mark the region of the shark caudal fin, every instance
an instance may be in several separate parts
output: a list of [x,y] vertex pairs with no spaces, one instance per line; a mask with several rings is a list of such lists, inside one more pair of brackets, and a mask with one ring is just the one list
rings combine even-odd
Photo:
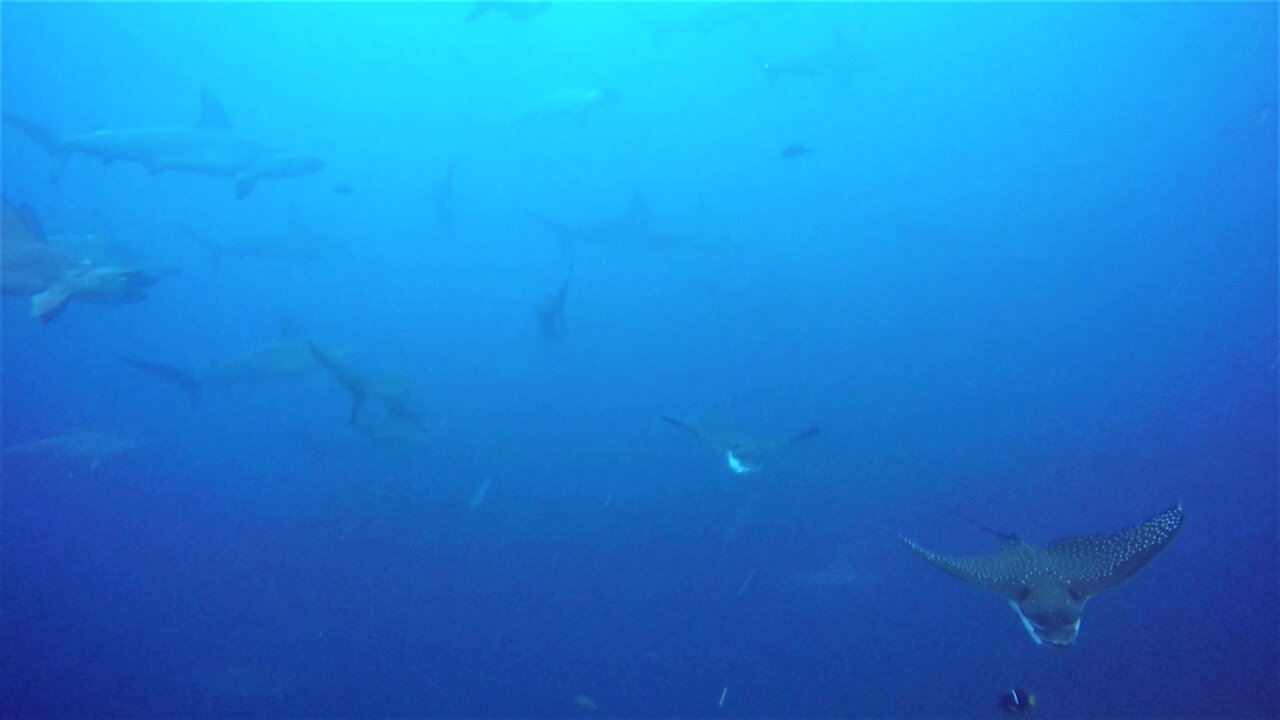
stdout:
[[136,368],[141,371],[159,378],[170,383],[187,394],[190,406],[194,409],[197,405],[199,394],[203,384],[195,375],[184,370],[171,366],[122,355],[116,355],[119,360]]
[[53,163],[51,171],[51,180],[57,180],[71,155],[65,143],[57,132],[39,123],[7,113],[3,113],[3,121],[19,129],[53,157]]

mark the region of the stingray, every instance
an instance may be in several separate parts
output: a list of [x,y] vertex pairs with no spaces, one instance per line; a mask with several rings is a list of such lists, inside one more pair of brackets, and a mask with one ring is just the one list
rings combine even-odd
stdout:
[[810,427],[797,434],[779,441],[763,443],[745,439],[731,434],[708,434],[687,421],[665,415],[661,417],[665,422],[685,430],[691,434],[701,443],[723,455],[729,468],[736,474],[745,474],[760,471],[766,456],[776,450],[799,442],[817,435],[821,430],[816,427]]
[[925,549],[912,541],[900,536],[909,549],[934,566],[960,579],[1006,598],[1037,645],[1065,647],[1075,644],[1085,603],[1095,595],[1118,586],[1147,564],[1169,544],[1184,524],[1185,516],[1179,504],[1138,525],[1112,533],[1066,537],[1038,548],[1009,534],[997,552],[988,555],[961,557],[944,556]]

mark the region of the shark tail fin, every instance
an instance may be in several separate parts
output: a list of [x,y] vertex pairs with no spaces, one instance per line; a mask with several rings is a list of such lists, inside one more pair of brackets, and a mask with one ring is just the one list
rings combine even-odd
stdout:
[[141,371],[152,375],[172,384],[186,393],[190,406],[194,409],[197,405],[200,391],[203,385],[199,378],[184,370],[172,366],[123,355],[116,355],[119,360],[136,368]]
[[64,283],[59,282],[44,291],[32,296],[31,317],[46,323],[58,317],[65,308],[72,294],[71,288]]
[[58,133],[48,127],[33,121],[12,114],[4,113],[3,121],[21,130],[42,148],[52,156],[51,180],[57,180],[70,157],[70,152],[65,143]]

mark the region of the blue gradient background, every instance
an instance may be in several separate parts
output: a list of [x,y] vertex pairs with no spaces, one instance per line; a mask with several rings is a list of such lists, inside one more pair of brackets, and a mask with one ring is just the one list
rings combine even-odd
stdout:
[[[6,445],[79,429],[110,430],[148,443],[89,472],[65,463],[4,463],[0,710],[5,717],[561,717],[989,717],[1002,687],[1033,690],[1041,717],[1274,717],[1277,706],[1277,17],[1274,3],[789,5],[751,10],[752,21],[655,37],[622,5],[558,5],[522,23],[495,12],[468,24],[466,5],[3,4],[3,108],[69,131],[191,123],[202,87],[214,90],[240,132],[327,161],[320,175],[264,182],[238,202],[229,181],[75,158],[55,184],[39,147],[4,128],[3,193],[34,208],[50,233],[101,229],[184,272],[161,280],[144,304],[74,307],[48,326],[28,320],[26,298],[3,299],[3,436]],[[996,543],[952,511],[1037,542],[1135,524],[1180,500],[1190,517],[1180,539],[1133,581],[1089,603],[1078,646],[1064,653],[1035,648],[1003,601],[954,581],[904,552],[896,531],[946,553],[989,552]],[[326,377],[210,392],[194,413],[175,392],[114,360],[118,352],[193,368],[271,340],[282,312],[322,343],[354,353],[361,368],[411,374],[433,429],[425,447],[371,448],[345,425],[347,397]],[[544,345],[533,310],[565,274],[565,259],[526,208],[578,223],[621,213],[637,192],[673,227],[699,222],[693,247],[579,247],[563,343]],[[291,209],[350,248],[312,263],[209,261],[178,232],[184,224],[232,238],[281,228]],[[657,417],[683,413],[768,438],[817,423],[824,432],[743,479]],[[622,99],[590,117],[513,128],[507,121],[533,99],[560,86],[610,86]],[[827,48],[838,27],[852,59],[849,76],[768,80],[751,59]],[[429,194],[456,156],[455,228],[434,225]],[[689,18],[697,6],[641,7],[649,18]],[[800,140],[815,152],[789,161],[778,150]],[[493,482],[481,508],[467,503],[486,476]],[[836,567],[839,581],[804,581]]]

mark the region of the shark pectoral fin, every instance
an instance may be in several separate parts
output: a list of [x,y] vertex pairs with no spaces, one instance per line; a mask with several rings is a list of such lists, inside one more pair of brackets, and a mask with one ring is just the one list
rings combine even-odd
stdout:
[[62,283],[55,285],[44,291],[32,296],[31,317],[38,319],[43,322],[48,322],[56,318],[65,307],[71,296],[71,289]]
[[256,185],[258,178],[256,175],[237,175],[235,180],[236,184],[236,195],[237,199],[243,199],[249,195]]
[[1112,533],[1063,538],[1048,545],[1044,550],[1072,581],[1072,589],[1085,596],[1091,596],[1114,587],[1132,576],[1164,550],[1180,530],[1185,521],[1185,515],[1180,504],[1139,525]]

